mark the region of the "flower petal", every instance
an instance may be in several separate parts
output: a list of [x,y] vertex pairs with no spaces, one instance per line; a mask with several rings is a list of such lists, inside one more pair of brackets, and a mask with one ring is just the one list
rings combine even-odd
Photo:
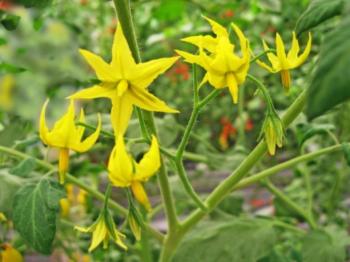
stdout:
[[303,62],[304,63],[307,58],[309,55],[311,50],[312,42],[312,37],[310,32],[308,36],[308,41],[304,51],[296,60],[294,64],[293,65],[292,64],[293,68],[300,66]]
[[147,211],[150,211],[151,209],[151,205],[147,195],[142,184],[140,182],[134,181],[133,183],[132,181],[131,188],[133,193],[137,201],[144,206]]
[[116,33],[115,31],[112,49],[112,58],[111,65],[115,70],[115,71],[119,73],[117,75],[121,78],[125,78],[127,73],[130,72],[134,72],[136,64],[132,54],[129,47],[128,43],[123,33],[122,27],[120,23],[118,23],[117,26]]
[[108,166],[109,178],[113,185],[120,187],[126,187],[130,186],[132,180],[133,172],[133,165],[131,157],[127,154],[123,138],[120,134],[117,138],[117,143],[113,149],[110,156]]
[[115,92],[116,92],[114,84],[101,83],[100,85],[95,85],[89,88],[88,88],[78,91],[72,95],[67,98],[74,99],[85,99],[104,98],[108,98],[112,97]]
[[289,68],[289,64],[286,56],[284,44],[282,39],[278,32],[277,34],[276,32],[276,50],[277,56],[279,60],[281,65],[281,69],[287,69]]
[[94,133],[92,134],[83,141],[82,142],[78,141],[77,142],[75,141],[76,144],[73,146],[71,146],[72,149],[80,153],[88,151],[95,143],[97,140],[99,136],[101,128],[101,117],[99,113],[98,115],[98,122],[97,127]]
[[147,88],[158,76],[164,72],[170,67],[177,61],[179,57],[170,57],[172,58],[167,58],[155,59],[148,62],[137,64],[135,70],[127,77],[130,81],[131,85],[132,85],[138,88]]
[[217,39],[209,35],[201,35],[197,36],[192,36],[181,39],[181,41],[183,41],[197,46],[197,47],[205,49],[210,52],[213,53],[215,52],[217,43]]
[[174,109],[173,109],[168,106],[161,100],[156,97],[146,90],[145,89],[133,88],[129,88],[129,92],[126,92],[124,96],[135,105],[143,109],[150,111],[160,112],[173,113],[177,113],[180,112]]
[[212,30],[217,37],[227,37],[228,39],[228,33],[226,29],[226,28],[221,25],[213,20],[205,16],[202,17],[207,20],[211,26],[212,28]]
[[142,181],[147,181],[150,177],[154,175],[160,167],[161,163],[160,162],[160,158],[159,147],[157,139],[155,136],[152,136],[152,142],[149,151],[146,153],[138,164],[136,164],[136,172],[134,178],[135,180]]
[[79,51],[80,53],[85,59],[95,72],[98,78],[102,81],[109,82],[113,82],[117,80],[117,74],[112,70],[111,66],[107,63],[100,57],[87,50],[81,49]]
[[108,231],[105,223],[103,218],[101,217],[97,223],[92,233],[92,240],[90,246],[88,250],[90,252],[94,250],[105,238],[108,233]]
[[118,137],[119,135],[123,136],[128,126],[129,121],[131,117],[133,109],[133,107],[132,100],[131,102],[125,94],[121,97],[117,96],[112,100],[111,119],[112,125],[115,133]]
[[296,37],[296,33],[293,31],[292,35],[293,35],[292,41],[292,45],[290,51],[288,52],[287,59],[290,61],[296,61],[300,49],[298,41]]
[[233,100],[233,104],[234,103],[236,104],[238,100],[238,85],[237,81],[235,77],[232,73],[229,73],[226,78],[227,78],[227,84]]

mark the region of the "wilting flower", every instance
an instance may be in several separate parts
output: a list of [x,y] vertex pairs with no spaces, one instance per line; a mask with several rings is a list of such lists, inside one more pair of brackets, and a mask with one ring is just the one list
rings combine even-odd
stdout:
[[[258,60],[257,63],[262,67],[266,69],[272,73],[280,72],[282,84],[286,91],[289,91],[291,80],[290,74],[289,70],[298,67],[305,62],[310,52],[311,48],[311,41],[312,43],[311,33],[309,33],[308,41],[304,51],[300,56],[299,53],[300,49],[298,40],[294,31],[293,33],[292,45],[290,50],[286,56],[284,43],[283,43],[282,39],[278,33],[276,33],[276,54],[269,52],[267,54],[268,59],[272,65],[270,66],[263,62]],[[268,52],[269,48],[265,41],[263,41],[264,50]]]
[[75,229],[81,232],[86,233],[92,233],[92,240],[88,251],[91,252],[103,241],[103,248],[107,248],[109,242],[110,236],[114,240],[116,244],[125,250],[127,250],[127,246],[123,242],[125,235],[119,232],[116,227],[111,215],[107,209],[103,209],[96,221],[89,227],[83,227],[75,226]]
[[[18,251],[9,244],[6,243],[1,245],[0,246],[0,261],[7,262],[22,262],[23,260],[23,258],[19,251]],[[2,252],[1,250],[2,248],[3,250]]]
[[276,112],[272,111],[268,112],[265,118],[260,135],[261,138],[263,135],[270,155],[275,155],[276,145],[281,148],[282,146],[283,141],[284,137],[284,127],[282,122]]
[[237,103],[238,97],[238,86],[244,82],[249,69],[250,61],[249,41],[246,38],[240,29],[234,24],[231,25],[239,40],[241,49],[241,57],[234,53],[236,47],[230,41],[228,31],[222,26],[209,18],[203,17],[209,22],[216,37],[208,35],[193,36],[182,39],[184,41],[196,45],[199,49],[199,55],[194,55],[184,51],[176,50],[176,52],[184,58],[186,62],[197,64],[206,70],[206,73],[201,83],[201,86],[208,81],[213,87],[218,89],[228,87],[233,99],[233,103]]
[[151,145],[149,150],[138,163],[127,153],[123,139],[121,136],[118,136],[116,145],[113,150],[110,156],[109,161],[108,168],[109,174],[109,178],[112,184],[118,187],[130,187],[134,195],[138,202],[142,204],[149,211],[151,207],[149,200],[145,191],[143,187],[142,182],[147,181],[150,177],[154,175],[160,167],[160,157],[159,148],[157,140],[155,136],[152,137]]
[[110,98],[112,102],[112,107],[111,118],[116,134],[123,135],[127,127],[128,122],[131,116],[133,105],[149,111],[176,113],[177,111],[169,107],[163,102],[149,92],[147,88],[154,80],[159,75],[173,65],[178,58],[177,57],[157,59],[142,63],[136,64],[133,57],[119,23],[115,35],[112,50],[112,61],[108,64],[100,57],[86,50],[80,50],[80,53],[94,70],[101,83],[73,94],[70,98],[87,99],[99,98],[103,97]]
[[[88,137],[82,141],[82,138],[86,127],[80,126],[76,126],[75,121],[74,102],[75,101],[71,100],[67,111],[55,124],[50,132],[47,126],[45,119],[46,109],[49,101],[47,100],[44,104],[41,112],[40,119],[40,138],[46,145],[60,149],[59,150],[59,177],[60,183],[64,184],[64,174],[68,171],[69,159],[69,148],[77,152],[84,152],[89,150],[95,143],[98,138],[100,132],[101,126],[101,119],[99,114],[98,117],[98,124],[95,132]],[[83,109],[81,109],[79,120],[79,122],[85,123],[85,118]]]

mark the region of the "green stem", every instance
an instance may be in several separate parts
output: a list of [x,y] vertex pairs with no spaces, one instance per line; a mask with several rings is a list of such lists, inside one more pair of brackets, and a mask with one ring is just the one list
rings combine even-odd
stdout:
[[311,178],[310,171],[306,165],[302,165],[299,169],[300,171],[304,176],[306,188],[307,194],[307,211],[310,217],[313,218],[313,191],[311,182]]
[[[2,146],[0,146],[0,151],[9,155],[23,159],[30,158],[34,159],[37,165],[44,168],[50,170],[48,171],[56,170],[56,167],[47,162],[33,157],[29,155],[13,149]],[[84,190],[91,195],[97,199],[103,202],[105,201],[105,197],[102,193],[87,185],[75,177],[67,173],[66,176],[66,181],[75,185]],[[126,209],[114,201],[110,200],[108,206],[117,212],[122,214],[123,216],[127,216],[128,212]],[[149,226],[148,225],[147,229],[158,241],[162,242],[164,237],[160,232]]]
[[268,91],[264,84],[259,80],[253,76],[249,74],[248,73],[247,78],[256,83],[259,88],[259,89],[262,93],[267,103],[268,109],[269,110],[275,110],[274,107],[273,100],[272,102],[271,96],[270,96]]
[[254,62],[262,57],[266,54],[271,52],[275,52],[275,51],[274,49],[270,49],[268,50],[267,50],[254,57],[250,62],[250,63],[254,63]]
[[306,220],[312,229],[316,229],[317,227],[317,225],[311,216],[304,210],[296,203],[292,200],[285,194],[279,189],[273,185],[270,181],[269,182],[268,180],[263,183],[271,193],[272,193],[288,206],[290,209],[296,212]]
[[[129,0],[113,0],[117,13],[120,24],[122,28],[130,49],[136,62],[137,63],[141,62],[141,58],[136,38],[135,28],[133,24]],[[161,155],[161,166],[159,171],[158,180],[159,184],[166,215],[168,223],[168,228],[169,232],[176,230],[178,223],[172,192],[171,192],[166,169],[163,159]],[[151,133],[157,137],[157,132],[152,112],[140,110],[139,119],[141,125],[145,125]]]
[[238,109],[238,115],[237,113],[239,120],[238,132],[237,145],[240,146],[244,146],[245,144],[245,124],[244,107],[245,89],[245,85],[242,85],[239,89]]
[[[198,209],[193,212],[183,221],[182,226],[182,231],[185,233],[191,229],[195,225],[209,212],[213,209],[223,200],[225,196],[231,192],[234,187],[253,167],[263,157],[267,150],[266,142],[261,141],[255,148],[237,168],[231,175],[221,182],[218,186],[208,197],[206,201],[207,204],[210,209],[206,212]],[[304,91],[294,102],[288,109],[282,118],[285,127],[287,127],[301,112],[304,106],[306,99],[306,91]]]
[[341,151],[341,145],[336,145],[334,146],[327,147],[311,153],[310,153],[302,155],[303,156],[296,157],[280,164],[274,166],[258,173],[257,174],[244,179],[243,179],[232,188],[232,190],[237,190],[248,186],[258,182],[265,178],[269,177],[281,171],[295,166],[300,163],[308,161],[316,158],[322,155],[327,154],[334,153],[340,151]]

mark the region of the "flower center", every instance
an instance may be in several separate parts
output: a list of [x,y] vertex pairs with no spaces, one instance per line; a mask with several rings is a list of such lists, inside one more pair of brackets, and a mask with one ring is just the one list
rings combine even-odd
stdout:
[[128,88],[128,84],[127,80],[123,79],[121,80],[120,80],[117,86],[117,93],[118,97],[120,97],[126,92]]

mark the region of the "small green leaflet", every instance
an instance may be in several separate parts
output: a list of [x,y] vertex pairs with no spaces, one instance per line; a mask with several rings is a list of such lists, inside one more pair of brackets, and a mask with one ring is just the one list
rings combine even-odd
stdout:
[[57,182],[44,178],[36,184],[25,185],[16,194],[13,205],[13,220],[15,228],[26,242],[35,250],[43,254],[50,254],[52,243],[54,239],[56,231],[56,216],[59,209],[59,200],[65,196],[65,193],[62,186],[60,186]]

